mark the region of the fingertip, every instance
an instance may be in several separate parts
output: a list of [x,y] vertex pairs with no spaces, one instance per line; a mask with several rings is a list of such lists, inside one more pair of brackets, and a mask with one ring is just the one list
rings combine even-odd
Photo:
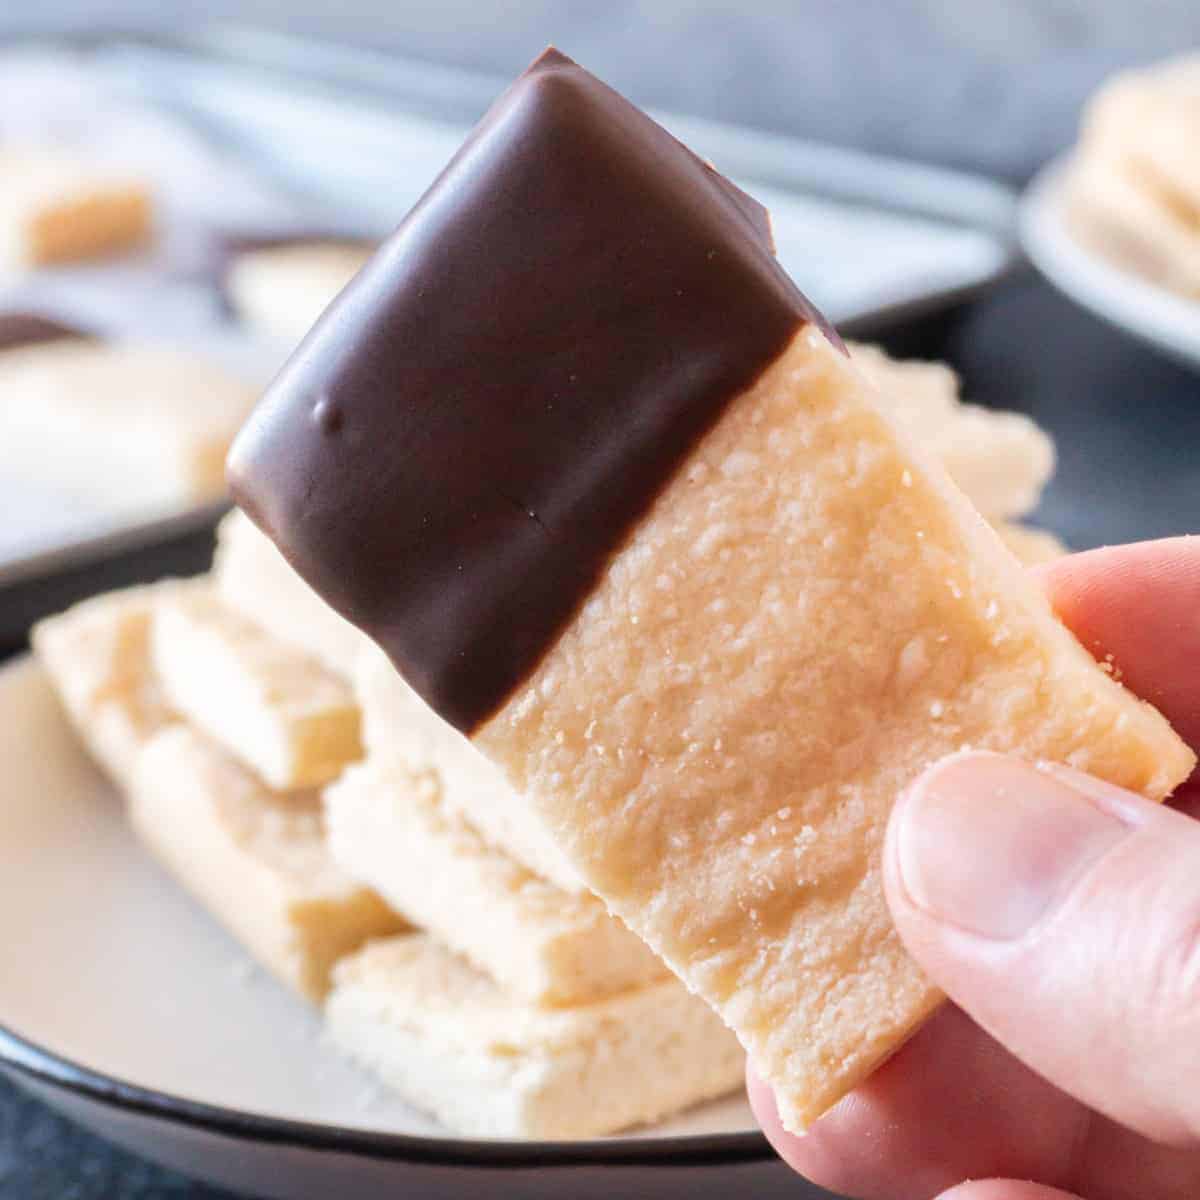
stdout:
[[748,1099],[753,1113],[763,1132],[779,1156],[795,1170],[803,1173],[803,1143],[806,1139],[788,1132],[783,1128],[773,1091],[757,1074],[752,1064],[747,1063],[746,1074],[746,1086]]
[[976,1175],[1064,1179],[1064,1157],[1075,1143],[1082,1109],[1003,1050],[960,1011],[949,1005],[943,1007],[890,1059],[800,1138],[781,1130],[770,1089],[748,1071],[747,1082],[751,1104],[772,1145],[795,1171],[822,1188],[862,1200],[894,1200],[898,1196],[932,1197],[958,1181]]
[[1200,625],[1194,618],[1200,603],[1200,536],[1185,536],[1104,548],[1067,556],[1035,570],[1055,611],[1091,654],[1110,663],[1134,693],[1155,705],[1170,719],[1185,742],[1194,746],[1200,743],[1200,689],[1192,665],[1200,654]]
[[983,1180],[960,1184],[939,1195],[935,1200],[1080,1200],[1073,1194],[1033,1182],[1013,1180]]
[[751,1108],[764,1134],[779,1157],[801,1176],[823,1187],[835,1187],[839,1180],[825,1168],[820,1151],[821,1140],[819,1131],[820,1121],[812,1131],[803,1135],[797,1135],[784,1130],[772,1089],[757,1074],[752,1065],[748,1063],[746,1075],[747,1094]]
[[1032,769],[1019,760],[990,751],[959,750],[929,764],[897,798],[889,818],[883,853],[883,878],[885,893],[896,927],[917,957],[931,916],[921,881],[928,876],[931,858],[962,885],[974,875],[978,857],[971,845],[959,846],[953,842],[969,842],[982,832],[975,818],[988,811],[997,790],[1003,792],[1014,774],[1019,779]]
[[1093,862],[1127,834],[1132,824],[1123,813],[1132,796],[1071,771],[1045,769],[1015,757],[971,751],[940,760],[916,781],[894,818],[890,848],[893,914],[901,934],[919,928],[938,935],[940,963],[953,948],[974,962],[980,949],[976,942],[1007,943],[1026,936]]

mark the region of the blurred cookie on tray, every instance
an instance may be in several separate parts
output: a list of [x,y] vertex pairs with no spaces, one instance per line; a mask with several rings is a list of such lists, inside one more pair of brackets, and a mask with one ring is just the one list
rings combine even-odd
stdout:
[[230,443],[256,401],[259,388],[222,365],[192,351],[154,343],[105,340],[37,313],[0,313],[0,474],[10,486],[46,487],[110,510],[164,512],[220,499],[225,493],[224,460]]
[[1200,300],[1200,54],[1191,54],[1152,66],[1122,72],[1106,83],[1088,104],[1067,178],[1067,215],[1072,232],[1082,244],[1131,271],[1177,292]]
[[852,359],[871,379],[885,408],[907,431],[940,459],[951,476],[981,513],[993,521],[1020,519],[1033,511],[1056,466],[1055,448],[1050,436],[1025,414],[973,405],[962,401],[958,376],[945,363],[894,359],[878,347],[853,343],[848,346]]
[[99,259],[139,247],[150,239],[153,227],[154,205],[149,184],[136,176],[96,166],[66,150],[41,148],[0,147],[0,273]]
[[363,239],[303,234],[230,239],[222,249],[223,264],[218,284],[227,307],[248,329],[276,340],[293,344],[300,341],[328,305],[363,266],[375,248],[373,243]]

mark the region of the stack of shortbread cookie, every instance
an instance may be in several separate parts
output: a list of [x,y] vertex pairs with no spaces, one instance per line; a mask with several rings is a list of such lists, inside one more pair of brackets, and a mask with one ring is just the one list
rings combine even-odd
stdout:
[[35,626],[32,642],[67,711],[95,758],[125,793],[131,824],[153,854],[234,933],[260,962],[306,997],[322,999],[334,964],[369,938],[401,929],[402,923],[371,890],[340,870],[328,852],[321,813],[320,787],[361,754],[358,709],[349,685],[302,652],[292,650],[221,603],[210,578],[140,586],[94,598]]
[[1108,82],[1089,103],[1070,170],[1068,200],[1071,224],[1082,241],[1135,271],[1187,295],[1200,297],[1200,56],[1195,54],[1150,67],[1121,73]]
[[[655,1120],[740,1086],[743,1054],[734,1036],[586,889],[532,810],[458,732],[411,717],[417,700],[380,652],[315,596],[246,517],[234,513],[222,524],[213,572],[199,579],[163,582],[94,598],[36,626],[33,643],[83,741],[126,795],[131,824],[152,854],[277,977],[323,1007],[331,1040],[412,1102],[461,1133],[495,1137],[567,1138],[597,1135]],[[888,391],[894,414],[942,457],[962,487],[1028,562],[1051,557],[1061,549],[1049,535],[1008,523],[1033,507],[1054,465],[1050,440],[1028,418],[963,406],[951,371],[936,364],[901,364],[868,347],[854,347],[855,359]]]

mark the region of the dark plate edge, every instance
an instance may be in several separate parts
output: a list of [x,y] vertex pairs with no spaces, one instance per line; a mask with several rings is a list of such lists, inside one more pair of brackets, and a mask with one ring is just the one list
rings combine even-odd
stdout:
[[216,523],[231,508],[228,499],[218,499],[189,506],[167,514],[146,516],[126,523],[116,522],[100,531],[80,534],[46,549],[0,561],[0,590],[82,566],[129,551],[152,546]]
[[203,1103],[118,1079],[50,1051],[0,1023],[0,1069],[122,1111],[169,1122],[240,1141],[345,1154],[378,1160],[466,1167],[570,1167],[582,1165],[638,1166],[699,1166],[757,1161],[774,1157],[765,1136],[756,1131],[654,1138],[596,1139],[581,1141],[490,1141],[393,1134],[272,1117]]

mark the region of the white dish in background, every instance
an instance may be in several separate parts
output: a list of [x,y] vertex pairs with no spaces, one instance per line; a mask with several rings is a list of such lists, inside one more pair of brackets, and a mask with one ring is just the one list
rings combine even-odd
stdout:
[[1061,158],[1044,167],[1029,186],[1020,204],[1019,224],[1022,246],[1033,263],[1056,287],[1083,307],[1185,364],[1200,368],[1200,302],[1170,291],[1106,259],[1078,241],[1069,230],[1065,212],[1065,188],[1069,159]]
[[97,773],[75,739],[40,668],[26,657],[0,670],[0,760],[7,764],[0,800],[0,1068],[19,1084],[104,1136],[185,1172],[239,1189],[292,1200],[405,1195],[460,1197],[476,1186],[495,1196],[721,1196],[740,1181],[757,1194],[808,1194],[771,1155],[739,1095],[629,1136],[570,1143],[505,1142],[459,1139],[393,1097],[323,1044],[317,1013],[254,967],[242,950],[147,857],[125,824],[118,797]]

